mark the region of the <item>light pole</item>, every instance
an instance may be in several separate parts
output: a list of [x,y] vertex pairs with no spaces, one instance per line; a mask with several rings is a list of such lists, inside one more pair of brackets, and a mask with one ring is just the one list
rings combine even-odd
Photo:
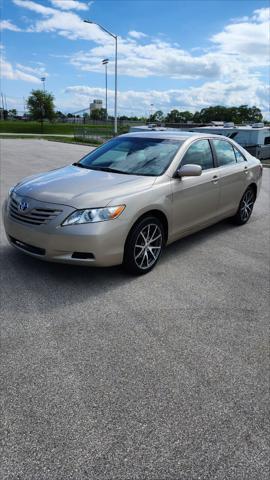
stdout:
[[85,23],[94,24],[96,25],[109,35],[114,38],[115,42],[115,96],[114,115],[114,132],[116,136],[117,134],[117,55],[118,39],[117,35],[116,35],[109,31],[101,25],[95,22],[88,20],[84,20]]
[[41,77],[41,81],[43,82],[43,90],[45,94],[45,83],[46,77]]
[[106,92],[105,96],[106,112],[106,121],[108,121],[108,116],[107,99],[107,66],[109,62],[109,58],[108,60],[107,58],[102,61],[103,66],[104,64],[105,66],[105,86]]
[[153,113],[153,110],[154,104],[150,104],[150,116],[149,121],[151,121],[151,117]]

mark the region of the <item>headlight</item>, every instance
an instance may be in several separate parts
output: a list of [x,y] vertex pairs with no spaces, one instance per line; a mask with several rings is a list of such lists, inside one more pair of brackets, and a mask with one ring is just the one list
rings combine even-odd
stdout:
[[8,194],[9,198],[10,197],[15,189],[16,186],[14,186],[10,188]]
[[93,209],[77,210],[70,215],[61,225],[64,226],[78,224],[92,223],[106,221],[115,219],[122,213],[125,208],[125,205],[116,206],[101,208]]

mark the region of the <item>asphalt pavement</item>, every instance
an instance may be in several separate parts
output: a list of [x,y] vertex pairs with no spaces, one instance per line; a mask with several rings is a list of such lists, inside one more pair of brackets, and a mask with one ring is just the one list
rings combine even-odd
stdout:
[[[155,269],[148,275],[137,278],[124,273],[120,267],[101,269],[44,263],[19,252],[8,245],[1,223],[1,348],[2,445],[1,480],[12,480],[268,480],[269,384],[269,188],[270,170],[264,169],[262,190],[249,223],[242,228],[225,221],[169,246]],[[7,140],[1,140],[1,202],[10,187],[22,177],[77,161],[90,147],[49,142],[45,140]]]

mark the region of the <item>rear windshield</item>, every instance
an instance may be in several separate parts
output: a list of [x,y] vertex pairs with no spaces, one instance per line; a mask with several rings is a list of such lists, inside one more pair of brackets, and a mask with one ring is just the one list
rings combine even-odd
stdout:
[[179,141],[163,139],[142,138],[136,137],[119,137],[108,142],[89,154],[80,161],[79,165],[90,169],[114,171],[127,174],[154,176],[158,176],[165,172],[183,142]]

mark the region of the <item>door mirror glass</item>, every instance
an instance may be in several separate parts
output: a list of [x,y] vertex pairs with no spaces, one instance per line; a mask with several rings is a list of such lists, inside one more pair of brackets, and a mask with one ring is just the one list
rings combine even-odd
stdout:
[[186,164],[179,168],[176,173],[177,177],[181,178],[181,177],[200,176],[202,173],[202,168],[200,165],[192,164]]

